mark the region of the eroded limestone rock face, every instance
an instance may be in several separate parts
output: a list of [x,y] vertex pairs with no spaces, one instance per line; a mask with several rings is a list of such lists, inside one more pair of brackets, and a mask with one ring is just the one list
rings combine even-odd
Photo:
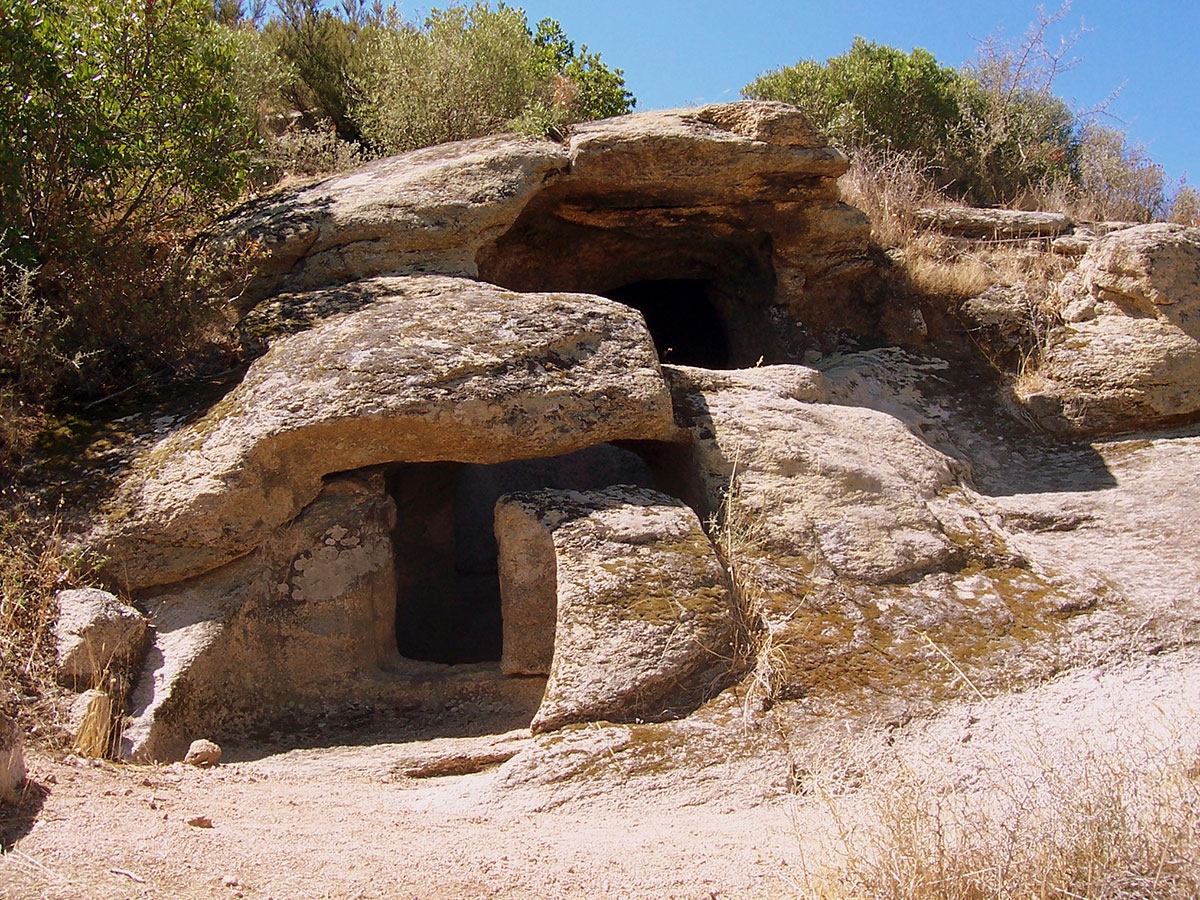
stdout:
[[487,463],[558,455],[615,439],[666,440],[675,435],[671,406],[651,339],[635,310],[599,297],[565,294],[519,294],[464,279],[423,276],[380,279],[360,288],[367,294],[363,308],[319,321],[309,329],[280,339],[249,369],[241,384],[199,421],[165,439],[145,457],[110,506],[91,543],[109,558],[112,572],[129,590],[176,582],[207,572],[255,549],[317,496],[325,475],[386,463],[450,460]]
[[305,291],[404,270],[475,276],[474,258],[480,246],[504,231],[549,177],[566,171],[570,160],[564,148],[553,142],[510,135],[488,137],[431,147],[374,162],[308,187],[266,197],[245,207],[227,221],[223,239],[233,244],[244,238],[258,242],[264,255],[254,282],[249,286],[244,302],[251,303],[283,291]]
[[[838,668],[878,666],[879,653],[911,654],[921,634],[971,619],[974,639],[1014,621],[1013,598],[1054,594],[1037,572],[1028,573],[979,509],[962,464],[930,444],[911,365],[864,354],[821,365],[731,369],[881,332],[886,317],[869,290],[866,219],[839,201],[835,180],[847,166],[795,110],[776,104],[736,103],[577,125],[564,144],[505,136],[414,152],[249,207],[229,222],[229,236],[261,239],[267,253],[240,330],[262,352],[237,387],[199,419],[170,434],[138,461],[90,539],[154,624],[124,752],[148,759],[178,758],[197,737],[233,738],[281,718],[378,700],[419,705],[460,670],[463,693],[513,697],[530,712],[548,675],[534,730],[597,719],[657,719],[691,710],[737,669],[731,644],[735,617],[757,621],[789,651],[788,688],[800,692]],[[711,367],[660,365],[715,332]],[[499,484],[589,488],[512,494],[494,509],[496,549],[486,525]],[[700,520],[714,529],[740,584],[737,617],[727,572]],[[480,624],[494,616],[489,591],[499,601],[503,641]],[[469,631],[476,642],[464,658],[450,644]],[[437,628],[438,642],[406,640],[411,632]],[[544,461],[513,471],[481,465]]]
[[549,672],[545,697],[531,725],[535,733],[597,718],[615,721],[654,720],[687,711],[720,685],[731,669],[734,610],[724,570],[694,511],[678,500],[655,491],[618,486],[595,492],[551,491],[507,495],[498,502],[496,515],[505,621],[505,670],[515,672]]
[[[248,304],[284,292],[305,291],[389,273],[434,272],[472,277],[522,291],[581,291],[604,294],[637,282],[679,279],[703,281],[733,344],[733,364],[749,365],[776,346],[782,324],[799,319],[811,332],[877,330],[871,306],[858,284],[873,269],[868,256],[869,224],[861,212],[841,202],[835,180],[847,169],[847,159],[816,133],[798,110],[778,103],[744,102],[681,110],[655,111],[573,126],[564,144],[515,136],[488,137],[420,150],[377,162],[308,187],[256,201],[227,221],[223,241],[255,240],[266,255],[245,297]],[[786,312],[772,323],[771,310]]]
[[395,663],[395,593],[391,533],[395,509],[384,489],[381,475],[331,478],[320,495],[296,520],[270,538],[255,553],[219,569],[148,596],[143,601],[155,625],[145,667],[132,695],[134,721],[124,731],[125,754],[146,759],[180,759],[192,741],[206,736],[234,734],[267,724],[286,710],[320,709],[369,696],[382,671]]
[[1018,387],[1018,396],[1040,424],[1054,432],[1076,435],[1155,427],[1200,413],[1200,229],[1160,223],[1124,229],[1097,239],[1062,287],[1065,324],[1051,333],[1036,370]]
[[61,590],[56,596],[59,613],[54,629],[57,642],[57,675],[60,683],[75,690],[83,691],[106,685],[107,676],[124,676],[140,662],[146,639],[147,627],[145,619],[138,610],[122,602],[111,593],[97,589]]
[[732,502],[744,524],[785,555],[811,561],[826,560],[840,576],[876,584],[944,566],[962,552],[946,536],[933,507],[959,485],[955,462],[917,437],[896,417],[866,406],[837,403],[836,386],[818,371],[797,366],[774,366],[751,370],[715,373],[695,368],[668,368],[679,413],[692,432],[694,461],[705,508],[715,513]]

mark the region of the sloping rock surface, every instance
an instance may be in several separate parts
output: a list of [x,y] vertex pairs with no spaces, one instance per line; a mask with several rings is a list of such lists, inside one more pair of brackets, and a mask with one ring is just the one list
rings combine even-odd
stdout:
[[1062,434],[1077,435],[1155,427],[1200,413],[1200,229],[1167,224],[1153,224],[1120,230],[1097,240],[1062,285],[1065,324],[1052,332],[1035,372],[1018,390],[1019,397],[1042,426]]
[[956,463],[917,437],[897,417],[870,407],[835,403],[837,385],[815,370],[797,366],[777,366],[724,372],[668,366],[679,412],[693,433],[695,465],[701,479],[706,509],[715,512],[733,503],[747,526],[788,556],[827,560],[841,576],[869,582],[881,582],[942,567],[960,552],[948,538],[932,508],[940,496],[958,486]]
[[171,435],[150,452],[107,510],[107,519],[91,540],[112,560],[112,572],[131,589],[174,582],[208,571],[252,550],[315,498],[325,475],[384,463],[450,460],[485,463],[559,455],[606,441],[625,439],[667,440],[675,434],[671,406],[652,342],[636,311],[592,295],[518,294],[468,280],[427,276],[378,279],[360,287],[370,300],[362,309],[323,320],[308,330],[280,339],[249,370],[240,385],[196,423]]
[[379,161],[310,186],[254,201],[225,222],[220,240],[232,248],[250,243],[259,249],[258,271],[240,302],[244,313],[255,303],[283,291],[305,291],[392,273],[436,273],[473,277],[525,291],[566,290],[598,293],[643,279],[700,278],[719,280],[733,257],[743,257],[761,283],[765,301],[823,327],[869,327],[871,318],[847,302],[854,284],[873,268],[868,255],[869,225],[863,213],[841,202],[835,180],[847,169],[847,158],[821,138],[798,110],[779,103],[743,102],[681,110],[655,111],[573,126],[565,144],[514,135],[488,137],[425,149]]
[[247,290],[245,301],[251,303],[282,290],[302,291],[404,270],[475,276],[474,255],[480,246],[507,228],[546,179],[569,169],[567,150],[553,142],[506,135],[435,146],[372,162],[350,173],[250,204],[225,222],[225,240],[233,244],[249,240],[258,244],[261,260],[257,277]]
[[[553,641],[553,656],[544,699],[531,725],[535,733],[590,720],[659,719],[698,704],[730,668],[734,610],[723,568],[695,513],[682,502],[658,492],[623,486],[592,492],[545,491],[505,496],[498,505],[497,518],[506,613],[506,646],[510,632],[533,626],[536,639]],[[553,630],[513,615],[526,602],[542,617],[548,609],[555,615]],[[532,661],[546,658],[528,644],[520,648]],[[530,553],[519,561],[513,558],[513,548]]]

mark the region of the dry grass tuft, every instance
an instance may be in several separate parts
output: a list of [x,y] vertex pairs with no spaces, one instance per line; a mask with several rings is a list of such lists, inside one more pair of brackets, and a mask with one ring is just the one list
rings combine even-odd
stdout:
[[1130,746],[1117,749],[1084,746],[1064,764],[1062,746],[1045,745],[1013,730],[1011,753],[997,753],[984,771],[950,778],[934,764],[875,758],[847,786],[844,760],[828,782],[808,787],[826,808],[834,827],[826,838],[823,857],[837,862],[809,868],[799,887],[803,896],[821,900],[1137,900],[1183,900],[1200,896],[1200,752],[1179,743],[1147,749],[1139,735],[1130,735]]
[[50,735],[57,718],[53,706],[60,691],[55,680],[55,647],[51,632],[58,613],[55,595],[58,590],[83,585],[93,576],[96,561],[86,554],[65,549],[62,539],[62,519],[57,511],[47,515],[6,495],[0,505],[0,541],[6,550],[0,557],[0,681],[16,688],[27,701],[20,705],[22,724],[35,735]]
[[756,549],[764,533],[762,517],[743,500],[740,488],[740,456],[735,458],[729,484],[719,511],[709,520],[709,529],[728,573],[734,598],[736,620],[734,658],[735,669],[749,673],[744,680],[746,692],[743,704],[746,717],[769,708],[774,702],[788,667],[787,653],[776,640],[787,622],[777,622],[769,614],[764,590],[755,565]]

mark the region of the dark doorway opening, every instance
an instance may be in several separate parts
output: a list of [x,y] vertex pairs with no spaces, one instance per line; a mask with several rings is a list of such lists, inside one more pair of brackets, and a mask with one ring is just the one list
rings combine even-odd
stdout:
[[632,307],[641,312],[663,362],[714,369],[730,368],[731,364],[729,343],[722,317],[711,300],[711,283],[700,279],[661,279],[636,282],[607,291],[608,298]]
[[493,521],[494,504],[503,493],[544,489],[594,490],[616,484],[632,484],[653,489],[656,480],[645,462],[632,451],[604,444],[563,456],[488,465],[451,462],[397,464],[387,471],[387,488],[398,509],[393,536],[397,590],[396,635],[399,654],[410,659],[449,664],[499,661],[502,648],[501,602]]

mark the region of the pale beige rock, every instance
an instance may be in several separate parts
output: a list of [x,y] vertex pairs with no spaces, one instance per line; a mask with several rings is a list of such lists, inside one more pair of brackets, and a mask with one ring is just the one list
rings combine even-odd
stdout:
[[215,765],[219,762],[222,755],[222,748],[214,742],[206,739],[197,739],[190,744],[184,759],[184,764],[200,767],[206,767]]
[[57,676],[60,683],[75,690],[86,690],[102,686],[110,676],[124,676],[140,662],[147,635],[147,624],[140,612],[107,591],[89,588],[59,591],[56,596],[59,613],[54,629],[57,646]]
[[947,207],[943,208],[918,209],[916,216],[919,225],[953,236],[972,238],[1054,237],[1071,229],[1074,223],[1070,217],[1060,213],[964,207]]
[[[514,615],[528,602],[533,615],[505,622],[506,646],[513,631],[530,628],[529,642],[520,647],[530,662],[545,660],[548,648],[533,645],[552,638],[553,650],[545,696],[531,726],[535,733],[589,720],[661,719],[693,709],[732,667],[733,608],[724,570],[695,513],[683,503],[658,492],[617,485],[599,492],[545,491],[507,495],[498,504],[497,521],[502,560],[516,549],[532,552],[524,561],[525,572],[510,564],[501,570],[506,615]],[[547,629],[543,618],[552,607],[556,615],[553,630]]]
[[1169,321],[1194,338],[1200,333],[1200,229],[1164,223],[1157,223],[1120,230],[1097,240],[1076,269],[1063,281],[1062,292],[1066,305],[1063,316],[1071,323],[1103,315],[1123,315]]
[[507,675],[548,675],[552,664],[557,613],[557,586],[556,557],[552,530],[543,523],[536,507],[504,498],[495,507],[494,526],[498,550],[498,566],[502,605],[501,612],[503,629],[501,671]]
[[378,298],[358,311],[326,319],[307,331],[281,339],[251,367],[240,385],[198,422],[168,437],[144,456],[107,511],[90,542],[109,558],[111,575],[133,588],[170,583],[211,570],[254,549],[316,497],[324,475],[385,463],[448,460],[485,463],[559,455],[614,439],[668,440],[675,435],[670,399],[651,340],[638,312],[594,296],[563,294],[522,295],[467,280],[430,276],[383,279],[363,287]]
[[234,245],[247,238],[257,242],[264,257],[257,278],[244,297],[251,302],[281,290],[306,290],[403,270],[475,276],[474,255],[480,245],[508,227],[546,180],[565,171],[570,163],[564,147],[548,141],[507,134],[426,148],[378,161],[310,186],[264,197],[246,206],[224,223],[224,240]]
[[267,724],[285,708],[294,712],[350,702],[369,694],[381,670],[395,662],[395,584],[391,535],[395,508],[384,492],[381,475],[332,478],[320,496],[290,525],[273,536],[256,553],[206,575],[172,587],[145,600],[156,625],[144,672],[132,695],[133,719],[124,732],[123,754],[145,759],[179,759],[198,733],[217,738]]
[[223,223],[221,242],[233,246],[253,240],[264,255],[240,309],[275,294],[343,284],[380,274],[430,272],[475,277],[521,291],[563,290],[602,293],[635,282],[660,279],[708,279],[740,362],[751,365],[780,334],[762,321],[764,309],[789,310],[811,329],[869,330],[876,326],[871,299],[858,286],[875,269],[868,253],[869,223],[861,212],[841,202],[836,180],[847,168],[847,158],[821,138],[797,109],[778,103],[746,101],[679,110],[654,111],[571,126],[565,145],[513,135],[489,137],[413,151],[301,189],[256,200]]
[[1017,386],[1017,396],[1042,426],[1059,433],[1083,434],[1155,427],[1200,413],[1200,229],[1159,223],[1123,229],[1097,239],[1078,266],[1062,283],[1064,325],[1052,331],[1037,365]]
[[26,773],[20,728],[15,721],[0,710],[0,803],[15,803],[19,801],[22,793],[21,789],[25,782]]
[[834,329],[864,333],[878,328],[877,313],[862,285],[874,268],[868,253],[869,223],[860,211],[841,202],[836,180],[849,165],[843,154],[827,145],[797,109],[778,103],[742,102],[679,110],[655,111],[572,126],[568,141],[571,169],[533,198],[509,231],[481,249],[476,258],[481,278],[522,290],[568,289],[602,293],[633,283],[666,279],[700,279],[711,283],[710,297],[730,341],[734,364],[752,365],[761,355],[778,355],[787,348],[791,320],[800,320],[813,334]]
[[838,393],[862,388],[835,385],[819,373],[802,367],[778,366],[752,370],[716,373],[683,367],[667,367],[679,411],[694,436],[693,454],[704,510],[719,513],[733,482],[734,500],[745,526],[783,555],[826,561],[843,577],[878,583],[936,569],[952,562],[962,553],[946,535],[930,503],[959,486],[956,463],[921,440],[897,417],[865,405],[839,405]]

